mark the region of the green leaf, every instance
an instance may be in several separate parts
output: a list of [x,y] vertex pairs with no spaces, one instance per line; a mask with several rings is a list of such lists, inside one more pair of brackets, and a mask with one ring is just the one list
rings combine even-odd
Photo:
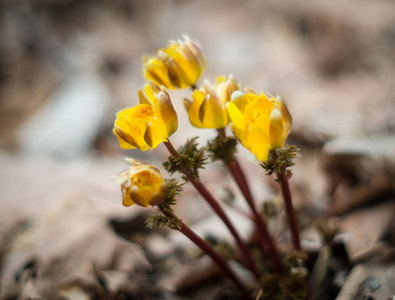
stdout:
[[179,147],[178,152],[179,156],[169,156],[167,162],[163,163],[164,168],[171,174],[173,174],[177,171],[186,176],[181,177],[185,180],[191,176],[198,179],[199,173],[199,169],[202,169],[207,162],[206,147],[198,148],[198,142],[196,141],[199,137],[195,137],[188,140],[183,146]]
[[164,212],[173,212],[173,210],[170,206],[176,205],[177,201],[176,202],[176,197],[180,195],[180,194],[183,190],[183,187],[184,183],[179,183],[178,179],[173,178],[165,179],[165,180],[168,186],[168,190],[166,194],[166,197],[165,202],[159,205],[160,210]]
[[207,146],[208,144],[207,151],[208,151],[212,161],[220,160],[224,162],[226,164],[230,163],[234,158],[234,155],[238,141],[235,136],[227,137],[223,138],[218,135],[215,139],[208,141]]
[[299,149],[294,146],[288,146],[284,148],[275,149],[277,157],[275,161],[269,151],[268,161],[261,164],[262,168],[266,171],[266,175],[279,174],[283,174],[290,175],[291,171],[287,169],[294,165],[293,160],[297,157],[301,157],[298,153]]

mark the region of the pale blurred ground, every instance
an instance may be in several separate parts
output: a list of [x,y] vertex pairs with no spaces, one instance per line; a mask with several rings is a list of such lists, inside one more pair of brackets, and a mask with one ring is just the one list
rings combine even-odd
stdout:
[[[142,210],[134,207],[126,209],[121,206],[120,190],[110,178],[127,166],[122,156],[136,157],[160,166],[167,154],[164,147],[143,153],[138,150],[122,151],[111,131],[116,111],[138,103],[137,90],[144,85],[141,68],[142,54],[153,54],[158,47],[165,47],[169,40],[180,39],[184,33],[199,41],[208,59],[209,65],[204,78],[214,81],[216,76],[232,74],[243,86],[280,95],[285,99],[294,118],[294,125],[290,140],[300,146],[311,162],[297,168],[294,177],[304,188],[304,201],[319,203],[327,199],[326,186],[321,169],[321,147],[332,139],[332,151],[359,152],[348,145],[372,144],[371,139],[376,138],[385,155],[393,157],[395,124],[395,2],[382,0],[312,1],[224,1],[152,1],[9,0],[1,0],[0,5],[0,212],[0,232],[4,235],[21,222],[40,220],[50,211],[76,201],[87,201],[90,212],[106,221],[110,218],[123,218]],[[191,95],[189,90],[170,92],[180,120],[180,128],[171,139],[177,147],[188,137],[199,135],[202,143],[215,135],[213,131],[195,129],[190,125],[181,100]],[[240,148],[240,158],[245,165],[255,193],[261,200],[271,196],[272,190],[262,184],[263,170],[246,159],[247,152]],[[195,223],[210,212],[188,188],[180,212],[186,220]],[[211,168],[201,176],[215,189],[218,181],[226,176],[221,168]],[[337,145],[340,138],[346,141],[345,150]],[[314,187],[304,186],[309,181]]]

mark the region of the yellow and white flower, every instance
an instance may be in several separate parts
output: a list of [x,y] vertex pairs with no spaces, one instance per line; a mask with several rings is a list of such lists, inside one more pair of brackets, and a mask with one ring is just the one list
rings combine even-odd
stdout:
[[143,57],[143,72],[146,79],[151,80],[160,86],[164,86],[170,89],[182,89],[194,86],[206,69],[206,59],[199,45],[188,37],[184,35],[184,39],[177,42],[170,42],[168,48],[159,49],[156,56],[148,57]]
[[143,151],[156,148],[161,142],[165,142],[178,128],[178,118],[167,91],[164,87],[160,88],[150,80],[145,87],[145,93],[140,89],[138,93],[140,104],[132,108],[128,108],[118,112],[113,131],[118,138],[121,148],[126,149],[133,149],[137,148]]
[[166,199],[166,194],[168,189],[168,185],[161,175],[159,170],[154,166],[135,159],[127,158],[126,160],[131,164],[130,168],[121,172],[115,179],[121,186],[123,205],[128,206],[135,204],[145,207],[162,204]]
[[200,89],[193,92],[193,101],[184,98],[184,105],[188,112],[190,121],[193,126],[200,128],[213,128],[220,129],[225,127],[229,122],[228,113],[226,109],[226,104],[231,100],[231,96],[233,92],[240,89],[240,87],[232,76],[227,79],[222,76],[217,78],[216,82],[213,86],[206,80]]
[[269,150],[283,147],[292,125],[292,118],[287,108],[280,97],[272,97],[268,98],[263,92],[257,93],[251,89],[247,88],[245,94],[238,90],[232,94],[232,100],[228,103],[227,108],[230,118],[233,123],[230,127],[243,146],[252,152],[256,156],[258,160],[266,162],[268,157]]

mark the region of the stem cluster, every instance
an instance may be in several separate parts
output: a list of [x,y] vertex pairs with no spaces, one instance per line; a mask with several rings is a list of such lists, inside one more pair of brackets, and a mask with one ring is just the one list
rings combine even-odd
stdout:
[[[268,229],[266,219],[258,211],[246,178],[238,161],[234,155],[236,144],[233,139],[227,138],[224,130],[220,128],[218,136],[214,141],[209,142],[208,147],[199,149],[195,139],[190,140],[182,147],[176,150],[169,140],[164,143],[171,156],[164,165],[171,174],[177,171],[182,174],[185,181],[191,183],[224,223],[234,238],[246,265],[252,272],[257,282],[261,281],[261,275],[253,259],[250,251],[246,243],[240,236],[238,232],[219,203],[200,180],[198,170],[204,166],[207,158],[205,154],[206,149],[211,155],[212,160],[220,160],[228,170],[240,189],[248,204],[259,235],[261,249],[264,255],[269,257],[273,263],[274,273],[280,276],[283,272],[278,251]],[[275,150],[270,152],[269,161],[262,165],[269,174],[275,174],[280,185],[285,205],[285,209],[291,233],[294,248],[299,251],[301,247],[297,222],[293,208],[288,182],[289,171],[288,167],[292,165],[292,160],[296,155],[296,148],[282,149],[279,156]],[[198,236],[176,216],[168,203],[174,200],[174,196],[172,200],[159,206],[159,210],[163,213],[163,218],[156,221],[179,231],[185,235],[211,257],[242,293],[243,297],[247,297],[247,293],[245,288],[224,259],[208,243]]]

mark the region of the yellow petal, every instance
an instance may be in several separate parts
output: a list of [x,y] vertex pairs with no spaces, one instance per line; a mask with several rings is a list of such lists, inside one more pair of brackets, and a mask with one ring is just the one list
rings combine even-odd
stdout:
[[287,107],[280,97],[277,97],[279,110],[280,110],[282,118],[284,122],[284,132],[285,136],[288,136],[289,133],[293,122],[292,117]]
[[206,59],[201,48],[196,42],[192,41],[189,37],[185,36],[184,35],[185,41],[185,42],[193,54],[195,59],[197,62],[199,66],[200,75],[202,75],[206,68],[207,64]]
[[222,83],[218,85],[217,86],[216,91],[219,99],[220,99],[222,103],[226,105],[231,99],[231,96],[233,91],[229,85],[225,82]]
[[[154,83],[151,81],[149,81],[149,83],[145,85],[144,90],[145,95],[146,95],[149,100],[149,102],[153,107],[157,106],[157,98],[156,93],[157,95],[154,85],[153,87]],[[159,87],[158,88],[159,90]]]
[[245,136],[245,132],[244,128],[237,127],[235,124],[231,124],[230,127],[235,136],[236,136],[243,146],[245,146],[246,141]]
[[227,104],[227,109],[229,116],[231,120],[237,127],[244,128],[245,124],[244,118],[242,113],[239,108],[234,101],[232,101]]
[[144,207],[148,207],[149,203],[149,199],[147,197],[143,197],[145,196],[140,190],[138,186],[134,185],[135,186],[132,186],[130,193],[130,197],[132,201],[136,204]]
[[[178,54],[174,54],[174,57],[169,58],[167,64],[169,77],[173,85],[180,88],[184,88],[192,86],[195,82],[192,81],[189,76],[193,75],[188,73],[183,69],[186,68],[187,64],[180,54],[176,53]],[[175,57],[179,58],[176,60],[173,58]]]
[[161,143],[167,141],[167,134],[165,130],[163,122],[157,120],[153,120],[150,124],[148,124],[144,137],[145,142],[153,149],[154,149]]
[[140,167],[140,171],[135,173],[131,178],[131,187],[130,191],[131,199],[137,204],[141,206],[146,207],[149,205],[157,205],[164,202],[168,186],[166,182],[163,179],[158,169],[153,166],[149,165],[145,165]]
[[144,62],[143,67],[144,75],[147,80],[151,80],[160,86],[164,85],[167,88],[172,89],[176,89],[176,88],[171,82],[169,78],[168,71],[167,67],[164,62],[154,57],[150,58],[143,58]]
[[158,96],[158,111],[160,112],[161,118],[162,119],[167,131],[167,137],[171,136],[178,128],[178,117],[176,112],[169,97],[163,92],[160,92]]
[[149,80],[147,82],[152,94],[156,96],[157,96],[160,91],[161,93],[161,89],[157,84],[156,85],[153,81]]
[[179,53],[182,55],[183,60],[181,61],[177,61],[178,57],[174,57],[177,63],[181,64],[182,62],[182,68],[192,81],[196,82],[199,77],[200,77],[201,73],[201,68],[199,64],[198,59],[187,44],[182,42],[180,45]]
[[218,76],[216,79],[216,80],[215,84],[218,85],[222,83],[227,81],[226,77],[224,76]]
[[204,126],[204,119],[207,111],[208,101],[209,97],[210,99],[210,95],[207,95],[201,104],[199,109],[199,113],[198,115],[200,123]]
[[285,139],[283,135],[283,122],[281,114],[279,110],[275,109],[271,112],[270,119],[270,128],[269,132],[270,140],[270,149],[282,148],[284,145]]
[[128,207],[135,204],[135,203],[132,199],[130,195],[130,189],[124,189],[122,190],[123,198],[123,205],[127,207]]
[[116,126],[113,128],[113,132],[117,137],[121,148],[126,149],[136,149],[138,144],[133,137],[128,134],[123,132],[120,127]]
[[178,117],[176,112],[173,106],[168,93],[165,88],[159,88],[156,84],[151,81],[149,81],[145,88],[145,92],[148,97],[153,105],[154,116],[153,119],[158,118],[163,121],[167,131],[167,137],[171,136],[178,128]]
[[203,121],[202,123],[205,128],[216,128],[218,129],[223,128],[227,125],[228,121],[228,115],[225,106],[215,94],[211,93],[202,104],[201,110],[204,110],[203,117]]
[[140,104],[143,104],[152,105],[151,103],[144,94],[142,90],[140,88],[138,91],[139,100]]
[[236,91],[240,90],[240,85],[236,83],[235,79],[230,75],[228,79],[222,76],[218,77],[216,81],[216,92],[221,102],[225,104],[231,101],[232,93]]
[[237,90],[238,91],[234,91],[231,96],[231,102],[235,104],[242,114],[243,114],[247,105],[248,105],[249,101],[249,100],[242,92]]
[[249,102],[245,108],[244,114],[243,114],[245,119],[249,122],[253,123],[257,121],[257,119],[263,116],[268,120],[273,106],[273,103],[267,100],[267,101],[261,98],[255,98],[254,96],[253,100],[249,101]]
[[258,128],[253,128],[248,134],[247,140],[247,144],[246,148],[250,150],[257,158],[260,161],[266,162],[267,160],[269,148],[269,138],[266,132]]
[[189,110],[189,118],[192,125],[199,128],[203,128],[203,125],[199,117],[200,109],[201,106],[206,96],[204,93],[198,90],[195,90],[193,94],[193,102]]
[[[114,126],[114,132],[117,136],[119,138],[121,147],[128,149],[133,149],[133,147],[137,147],[143,151],[149,150],[149,146],[145,143],[144,139],[144,135],[147,126],[150,121],[153,117],[153,110],[151,105],[144,104],[140,104],[132,108],[129,108],[119,112],[115,121]],[[132,147],[126,145],[125,143],[129,143]]]

